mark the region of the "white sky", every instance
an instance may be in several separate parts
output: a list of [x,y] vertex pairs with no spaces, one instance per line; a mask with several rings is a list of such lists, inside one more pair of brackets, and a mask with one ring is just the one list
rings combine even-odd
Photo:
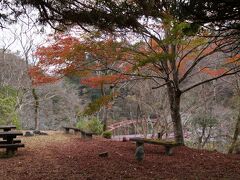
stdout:
[[53,33],[53,30],[48,26],[42,26],[34,24],[36,14],[29,12],[28,17],[26,16],[22,16],[16,24],[6,25],[6,28],[2,29],[0,29],[0,49],[7,49],[14,53],[19,52],[22,57],[23,52],[31,46],[31,51],[35,51],[36,47],[46,42],[47,38],[48,38],[47,34]]

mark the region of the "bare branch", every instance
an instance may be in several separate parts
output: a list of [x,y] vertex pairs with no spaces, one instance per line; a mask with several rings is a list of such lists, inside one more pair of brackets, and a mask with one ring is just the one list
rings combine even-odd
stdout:
[[234,69],[231,69],[227,71],[221,75],[216,77],[205,80],[197,83],[183,90],[182,89],[182,93],[186,92],[196,87],[208,82],[212,82],[211,81],[219,79],[223,77],[233,75],[239,72],[240,72],[240,69],[238,69],[233,72],[230,72]]

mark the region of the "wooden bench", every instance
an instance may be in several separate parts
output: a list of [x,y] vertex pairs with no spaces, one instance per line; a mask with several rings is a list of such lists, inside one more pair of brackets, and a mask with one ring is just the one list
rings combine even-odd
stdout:
[[73,130],[75,134],[76,133],[81,131],[80,130],[79,128],[72,127],[68,127],[64,126],[63,128],[65,129],[65,133],[68,134],[69,134],[70,130]]
[[89,138],[92,139],[92,136],[97,134],[89,132],[80,131],[81,135],[81,137],[85,138]]
[[20,147],[24,147],[24,144],[17,143],[15,144],[0,144],[0,148],[6,148],[6,154],[9,155],[14,155],[18,148]]
[[139,138],[135,137],[137,138],[132,138],[128,139],[131,141],[135,141],[136,143],[136,147],[144,145],[144,143],[159,145],[161,145],[165,147],[165,154],[168,155],[172,155],[173,153],[172,151],[173,147],[179,146],[181,145],[173,141],[167,141],[159,140],[149,139],[143,138]]
[[96,135],[96,133],[88,132],[86,132],[78,128],[72,127],[68,127],[64,126],[63,128],[64,128],[66,133],[69,134],[69,131],[72,130],[73,130],[75,134],[78,132],[82,133],[81,134],[82,139],[83,138],[87,138],[92,139],[92,136],[95,135]]

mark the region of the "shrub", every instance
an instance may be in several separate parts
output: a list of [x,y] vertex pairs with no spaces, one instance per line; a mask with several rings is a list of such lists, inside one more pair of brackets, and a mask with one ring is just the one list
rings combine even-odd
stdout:
[[99,119],[95,117],[93,118],[89,121],[88,122],[87,126],[90,131],[94,133],[101,134],[102,134],[103,130],[103,125]]
[[212,117],[209,115],[198,115],[194,117],[193,117],[192,121],[192,125],[195,127],[201,127],[199,128],[206,127],[212,127],[216,126],[218,122],[216,118]]
[[15,116],[11,118],[14,118],[12,120],[12,124],[15,125],[17,130],[21,129],[21,126],[20,121],[17,115],[15,113]]
[[86,117],[82,117],[84,118],[81,118],[78,122],[76,126],[78,127],[76,128],[83,129],[81,130],[92,132],[97,134],[101,134],[103,131],[103,125],[99,119],[95,117],[90,117],[92,118]]
[[86,118],[82,118],[80,119],[79,119],[76,125],[76,127],[83,130],[87,130],[87,126],[88,120]]
[[0,124],[4,124],[4,125],[8,124],[12,124],[14,125],[19,129],[21,128],[20,121],[17,111],[16,112],[17,99],[19,95],[17,91],[13,87],[7,86],[2,86],[4,87],[0,87]]
[[102,135],[104,138],[111,139],[112,135],[112,132],[110,131],[104,131]]

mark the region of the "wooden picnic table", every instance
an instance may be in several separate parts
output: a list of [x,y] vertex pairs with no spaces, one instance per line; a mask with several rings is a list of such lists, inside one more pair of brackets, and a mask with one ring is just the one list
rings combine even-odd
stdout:
[[16,126],[12,125],[2,125],[1,124],[0,129],[4,129],[2,130],[6,132],[7,131],[13,130],[11,129],[16,129]]
[[15,150],[16,152],[19,147],[24,147],[24,144],[19,143],[19,141],[22,142],[19,140],[15,140],[13,139],[17,137],[18,136],[22,136],[23,134],[22,132],[12,131],[7,131],[3,132],[0,132],[0,138],[4,138],[2,139],[6,141],[1,141],[0,146],[0,148],[6,148],[6,154],[9,155],[9,154],[11,155],[15,154]]

